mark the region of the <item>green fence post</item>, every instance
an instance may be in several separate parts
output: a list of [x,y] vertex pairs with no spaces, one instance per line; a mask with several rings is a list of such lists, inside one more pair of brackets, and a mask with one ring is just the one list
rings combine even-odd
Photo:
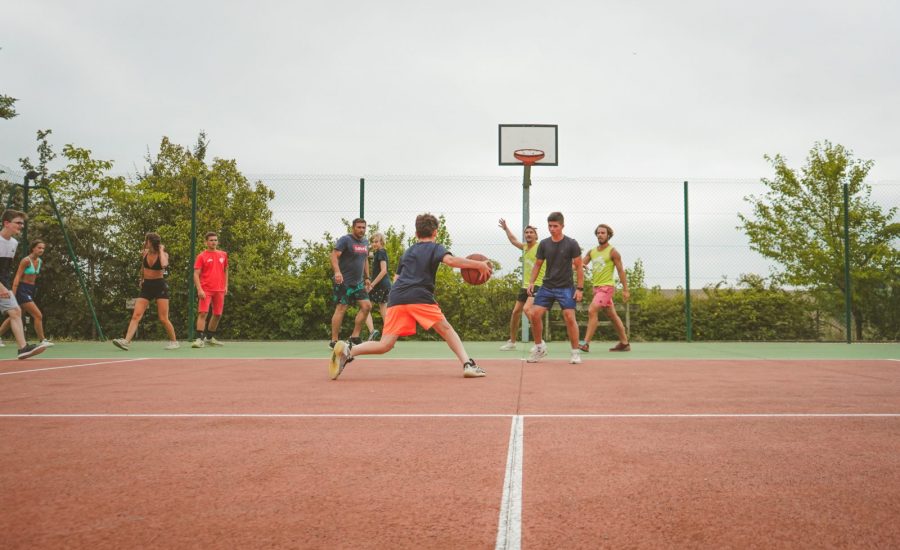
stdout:
[[[523,183],[522,230],[522,237],[524,242],[524,233],[525,229],[530,223],[530,205],[531,165],[526,163],[524,166]],[[527,316],[523,313],[521,317],[521,342],[529,342],[529,336],[530,324]],[[531,274],[525,272],[523,260],[523,277],[527,282]],[[522,256],[524,259],[525,250],[523,247]]]
[[684,181],[684,229],[685,263],[685,303],[686,325],[686,338],[687,342],[692,342],[692,320],[691,297],[690,274],[689,243],[689,215],[688,192],[688,181]]
[[852,323],[851,316],[852,299],[851,292],[850,259],[850,244],[849,221],[849,194],[848,183],[843,183],[843,210],[844,232],[844,270],[845,292],[845,315],[846,337],[846,343],[850,344],[852,342],[851,333],[851,327]]
[[190,252],[188,266],[188,326],[187,333],[189,341],[193,341],[195,337],[196,292],[194,284],[194,271],[193,262],[196,252],[197,185],[197,178],[192,176],[191,185],[191,219]]
[[364,213],[365,209],[365,179],[360,177],[359,191],[360,195],[359,210],[359,217],[363,218],[365,217]]

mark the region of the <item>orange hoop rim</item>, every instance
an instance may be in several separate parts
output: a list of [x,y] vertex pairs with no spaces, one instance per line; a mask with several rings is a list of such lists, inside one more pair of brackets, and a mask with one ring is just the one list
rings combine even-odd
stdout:
[[526,165],[533,165],[545,157],[544,151],[535,149],[520,149],[514,151],[514,157]]

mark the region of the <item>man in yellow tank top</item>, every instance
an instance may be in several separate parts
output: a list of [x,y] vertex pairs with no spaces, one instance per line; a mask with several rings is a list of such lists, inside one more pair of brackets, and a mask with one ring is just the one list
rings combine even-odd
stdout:
[[[531,310],[535,297],[527,294],[528,281],[535,263],[538,245],[538,238],[537,229],[530,225],[525,228],[524,233],[525,243],[520,242],[510,230],[502,217],[499,221],[499,226],[505,231],[511,244],[523,251],[522,257],[523,267],[523,280],[510,320],[510,338],[500,349],[504,351],[515,350],[518,330],[522,313],[530,318]],[[546,269],[543,265],[535,282],[535,293],[540,289]]]
[[615,267],[623,287],[623,301],[628,302],[630,295],[628,288],[626,273],[623,267],[620,254],[608,243],[614,233],[611,227],[605,224],[599,224],[595,231],[599,246],[590,249],[584,256],[583,261],[591,264],[592,280],[594,296],[589,308],[589,319],[584,341],[580,346],[581,351],[589,352],[590,342],[598,326],[599,311],[603,309],[616,330],[619,340],[618,344],[609,350],[616,352],[630,351],[630,345],[622,322],[616,311],[613,301],[613,297],[615,290],[615,282],[613,278],[613,268]]

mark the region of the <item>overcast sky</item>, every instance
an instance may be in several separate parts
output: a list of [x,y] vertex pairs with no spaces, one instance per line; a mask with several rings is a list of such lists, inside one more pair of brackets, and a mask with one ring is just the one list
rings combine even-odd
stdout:
[[245,173],[336,174],[509,174],[514,168],[497,166],[497,125],[501,123],[559,124],[559,167],[543,169],[556,176],[756,177],[769,174],[763,155],[781,153],[798,167],[815,141],[827,139],[850,147],[860,158],[876,160],[872,180],[900,180],[900,1],[683,1],[595,0],[548,2],[491,0],[343,2],[55,1],[31,0],[5,3],[0,14],[0,92],[18,98],[16,119],[0,122],[0,164],[16,168],[19,156],[34,155],[34,131],[51,127],[57,149],[67,142],[92,149],[98,158],[115,160],[117,171],[132,172],[163,135],[190,145],[201,128],[209,134],[212,155],[236,159]]

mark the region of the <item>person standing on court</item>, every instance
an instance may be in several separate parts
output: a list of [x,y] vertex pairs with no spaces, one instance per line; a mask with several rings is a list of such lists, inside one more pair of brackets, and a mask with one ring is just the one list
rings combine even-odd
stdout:
[[331,263],[333,271],[333,300],[335,304],[335,310],[332,318],[330,347],[334,348],[339,336],[341,325],[348,307],[358,304],[359,310],[355,318],[354,328],[349,341],[353,345],[361,343],[361,329],[371,309],[371,302],[365,286],[370,282],[368,260],[368,241],[365,237],[366,229],[366,220],[357,217],[352,223],[351,233],[343,236],[337,241],[331,254]]
[[177,340],[173,325],[169,319],[169,290],[165,277],[165,272],[169,264],[169,257],[161,240],[160,235],[154,232],[146,233],[142,252],[140,290],[139,296],[135,301],[133,313],[127,329],[125,338],[112,339],[112,344],[123,350],[128,351],[139,324],[151,300],[156,300],[158,317],[169,338],[169,342],[164,349],[169,350],[179,349],[180,345]]
[[25,359],[44,352],[48,346],[47,344],[28,344],[25,335],[22,320],[22,311],[12,291],[12,279],[15,255],[18,247],[18,241],[14,237],[20,234],[24,226],[27,216],[24,212],[8,209],[2,213],[2,229],[0,229],[0,313],[6,313],[10,321],[10,327],[18,346],[17,359]]
[[359,355],[387,353],[393,348],[399,338],[416,334],[416,325],[420,325],[426,330],[434,329],[445,341],[462,364],[464,378],[477,378],[486,376],[486,372],[469,356],[458,334],[446,318],[434,297],[437,270],[442,264],[454,268],[465,268],[476,269],[486,279],[492,274],[492,267],[489,261],[478,261],[454,256],[442,245],[436,242],[439,220],[429,212],[417,216],[415,223],[417,242],[404,253],[398,264],[395,281],[388,298],[387,314],[381,339],[351,346],[348,342],[340,341],[334,346],[329,367],[329,375],[332,380],[337,379],[347,364]]
[[[391,288],[388,270],[389,259],[385,247],[385,238],[382,232],[377,232],[372,235],[370,243],[373,250],[372,279],[366,286],[371,302],[378,305],[383,323],[386,318],[386,305]],[[378,340],[382,332],[375,330],[371,310],[366,319],[366,324],[369,330],[369,340]]]
[[[523,312],[530,319],[531,309],[535,298],[527,293],[531,272],[535,263],[538,244],[537,240],[538,236],[537,228],[530,225],[525,228],[524,233],[525,243],[520,242],[509,229],[504,219],[500,218],[499,226],[504,230],[510,243],[522,251],[523,276],[522,285],[516,300],[510,319],[510,338],[500,349],[504,351],[511,351],[516,349],[517,335],[520,323],[520,319]],[[547,265],[543,265],[535,282],[535,292],[539,291],[543,281]]]
[[[579,333],[575,313],[576,304],[582,300],[584,274],[581,251],[577,241],[563,234],[564,218],[562,212],[552,212],[547,218],[550,237],[543,239],[538,246],[535,263],[530,276],[528,292],[534,296],[534,304],[531,311],[531,317],[535,346],[526,361],[533,364],[547,355],[547,347],[542,338],[543,326],[543,316],[552,306],[554,302],[558,302],[562,310],[571,347],[570,363],[576,364],[581,363],[581,359],[578,339]],[[535,292],[536,282],[545,261],[547,265],[543,283],[539,291]],[[573,285],[573,264],[578,282]]]
[[595,234],[598,240],[598,246],[590,249],[583,258],[584,263],[591,263],[592,282],[594,296],[589,308],[589,318],[585,338],[579,349],[588,353],[590,346],[590,342],[597,328],[599,320],[599,311],[602,309],[610,320],[616,331],[620,342],[608,351],[616,352],[623,352],[630,351],[630,346],[624,325],[617,313],[613,301],[613,297],[615,290],[615,283],[613,277],[613,268],[615,267],[623,288],[623,301],[627,303],[630,297],[626,275],[619,252],[608,243],[614,233],[612,228],[605,224],[599,224],[595,230]]
[[[218,236],[216,232],[208,232],[205,236],[206,249],[197,256],[194,265],[194,282],[198,295],[198,316],[196,325],[197,337],[192,344],[192,348],[202,348],[206,345],[219,346],[223,345],[216,337],[218,326],[224,310],[224,301],[228,291],[228,256],[226,252],[218,249]],[[212,315],[206,323],[212,305]]]

